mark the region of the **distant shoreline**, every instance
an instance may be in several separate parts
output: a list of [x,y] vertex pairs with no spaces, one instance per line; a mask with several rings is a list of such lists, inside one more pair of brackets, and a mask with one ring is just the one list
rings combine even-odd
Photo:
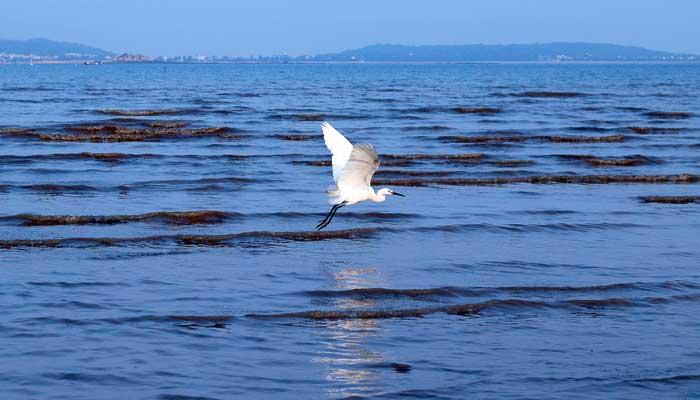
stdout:
[[700,60],[604,60],[596,61],[592,60],[568,61],[301,61],[279,62],[251,61],[220,61],[186,62],[145,61],[135,62],[117,62],[103,61],[98,64],[93,64],[96,60],[52,60],[50,61],[18,62],[0,62],[0,66],[11,65],[84,65],[88,66],[107,65],[206,65],[227,64],[250,65],[332,65],[336,64],[347,65],[380,65],[384,64],[391,65],[446,65],[453,64],[457,65],[464,64],[499,64],[503,65],[516,64],[549,65],[560,65],[623,64],[639,65],[650,64],[700,64]]

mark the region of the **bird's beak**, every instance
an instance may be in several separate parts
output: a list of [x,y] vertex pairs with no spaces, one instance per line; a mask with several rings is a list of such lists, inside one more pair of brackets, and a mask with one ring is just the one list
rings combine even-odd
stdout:
[[404,195],[394,191],[393,194],[394,195],[402,197],[407,197]]

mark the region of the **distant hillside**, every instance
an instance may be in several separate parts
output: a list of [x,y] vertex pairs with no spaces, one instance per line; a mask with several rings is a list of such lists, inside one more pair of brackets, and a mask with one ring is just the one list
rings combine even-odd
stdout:
[[596,43],[538,43],[534,44],[489,45],[480,44],[468,45],[432,45],[416,46],[381,44],[373,45],[337,53],[318,55],[310,58],[315,61],[346,61],[405,62],[409,61],[424,62],[432,61],[447,62],[491,61],[633,61],[668,60],[697,60],[698,56],[651,50],[638,47]]
[[36,58],[41,59],[67,59],[102,58],[113,55],[113,53],[105,50],[77,43],[59,42],[46,39],[36,38],[38,39],[20,40],[0,40],[0,53],[6,56],[10,54],[19,55],[31,55]]

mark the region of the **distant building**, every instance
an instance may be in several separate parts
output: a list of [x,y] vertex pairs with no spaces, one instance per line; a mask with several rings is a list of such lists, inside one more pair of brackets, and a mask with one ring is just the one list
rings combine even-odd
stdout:
[[133,54],[123,53],[123,54],[113,57],[108,61],[115,62],[148,62],[153,61],[153,57],[149,57],[139,54]]

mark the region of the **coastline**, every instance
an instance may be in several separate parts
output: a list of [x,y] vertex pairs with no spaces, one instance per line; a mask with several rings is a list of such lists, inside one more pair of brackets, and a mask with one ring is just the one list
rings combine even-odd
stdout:
[[101,61],[97,64],[92,59],[86,60],[60,60],[25,62],[0,62],[0,66],[8,65],[104,65],[127,64],[134,65],[147,64],[170,65],[201,65],[224,64],[257,65],[267,64],[272,65],[331,65],[335,64],[348,65],[361,65],[365,64],[376,65],[449,65],[476,64],[480,65],[487,64],[518,65],[603,65],[619,64],[626,65],[654,65],[661,64],[678,65],[689,64],[693,65],[700,64],[700,60],[608,60],[554,61],[294,61],[284,62],[262,61],[213,61],[191,62],[146,61],[124,62]]

